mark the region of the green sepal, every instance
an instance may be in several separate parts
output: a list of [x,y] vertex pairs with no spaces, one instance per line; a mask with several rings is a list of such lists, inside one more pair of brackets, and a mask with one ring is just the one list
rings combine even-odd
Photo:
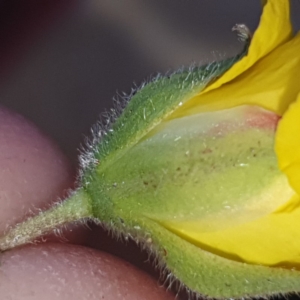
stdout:
[[[143,84],[141,88],[136,90],[134,94],[120,115],[109,128],[99,143],[94,146],[95,158],[101,161],[102,167],[105,163],[109,164],[120,157],[124,151],[134,145],[148,133],[182,105],[194,96],[198,94],[211,82],[220,76],[242,57],[246,53],[245,51],[235,57],[219,62],[215,62],[199,67],[193,67],[179,71],[167,76],[157,76],[147,84]],[[124,105],[121,102],[120,106]]]
[[[198,296],[200,300],[204,298],[223,299],[263,298],[275,295],[284,295],[300,291],[300,271],[268,267],[238,262],[215,255],[189,243],[155,223],[149,220],[145,220],[143,224],[145,230],[153,238],[145,240],[149,247],[152,247],[153,251],[157,251],[161,265],[165,265],[168,270],[171,270],[171,274],[184,286],[190,291],[191,295]],[[154,245],[159,245],[158,251],[156,246]]]
[[[103,171],[117,161],[133,146],[189,99],[201,92],[207,85],[225,72],[246,54],[250,41],[248,41],[243,51],[234,57],[218,62],[214,62],[203,66],[184,69],[167,76],[158,76],[147,84],[143,84],[141,88],[136,91],[120,115],[110,127],[106,128],[106,132],[102,134],[101,138],[95,137],[89,146],[89,150],[81,156],[81,176],[80,180],[82,188],[90,194],[94,211],[94,216],[104,222],[115,223],[118,218],[111,209],[113,205],[113,201],[104,191]],[[99,125],[95,130],[96,133],[100,131]]]

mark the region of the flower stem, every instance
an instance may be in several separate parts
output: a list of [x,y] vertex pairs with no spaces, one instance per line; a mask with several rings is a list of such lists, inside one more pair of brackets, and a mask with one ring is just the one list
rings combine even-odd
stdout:
[[48,210],[41,212],[37,215],[30,218],[23,222],[18,224],[10,230],[7,234],[0,238],[0,251],[4,251],[30,242],[44,234],[48,233],[58,227],[71,222],[86,218],[92,217],[92,212],[89,195],[84,190],[80,189],[75,192],[66,200],[55,205]]

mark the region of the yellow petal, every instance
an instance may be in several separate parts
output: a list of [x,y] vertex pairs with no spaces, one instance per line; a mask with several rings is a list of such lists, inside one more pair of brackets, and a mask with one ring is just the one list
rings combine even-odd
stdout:
[[[238,226],[218,231],[208,232],[201,231],[195,224],[183,223],[163,223],[164,227],[203,249],[223,257],[238,261],[271,266],[300,267],[300,208],[299,206],[291,211],[285,211],[278,213],[274,213],[255,221]],[[299,203],[299,197],[295,196],[294,202]]]
[[291,40],[273,51],[269,55],[258,61],[255,65],[235,79],[219,88],[197,96],[191,99],[170,117],[175,118],[207,111],[212,111],[230,108],[241,105],[256,105],[272,111],[282,116],[288,106],[295,100],[300,90],[299,79],[298,81],[300,66],[300,57],[299,53],[300,45],[300,33]]
[[259,26],[255,32],[249,48],[248,55],[238,62],[219,79],[208,87],[204,92],[206,92],[215,89],[232,80],[244,72],[257,62],[260,59],[265,56],[279,46],[289,40],[292,36],[292,26],[290,20],[290,4],[288,0],[268,0],[264,7]]
[[275,149],[277,154],[280,169],[287,175],[291,185],[299,195],[300,193],[300,93],[296,102],[292,104],[284,115],[282,119],[279,123],[276,135],[276,145]]

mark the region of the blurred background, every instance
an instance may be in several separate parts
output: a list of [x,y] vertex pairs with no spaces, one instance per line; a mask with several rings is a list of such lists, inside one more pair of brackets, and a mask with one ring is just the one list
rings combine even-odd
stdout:
[[[134,84],[139,85],[145,80],[158,73],[162,73],[195,63],[200,64],[234,55],[244,47],[230,29],[237,23],[245,23],[253,32],[257,26],[261,11],[260,0],[85,0],[0,0],[0,104],[15,110],[33,122],[57,142],[76,167],[78,148],[89,134],[90,127],[96,122],[100,114],[112,107],[112,98],[118,94],[129,93]],[[152,273],[156,272],[152,267],[141,263],[148,258],[134,244],[128,244],[126,249],[96,228],[89,235],[88,245],[100,249],[106,250],[136,263]],[[295,17],[300,14],[300,1],[293,0],[292,8],[295,30],[300,29],[300,19]]]
[[[245,23],[254,32],[260,17],[260,0],[90,0],[1,0],[0,5],[0,103],[24,115],[55,140],[76,166],[77,160],[78,148],[101,113],[112,106],[112,98],[118,93],[129,93],[134,83],[138,85],[151,76],[195,63],[199,64],[234,55],[243,47],[230,28],[237,23]],[[292,2],[294,17],[300,13],[300,3],[296,0]],[[296,28],[300,28],[300,18],[295,24]]]

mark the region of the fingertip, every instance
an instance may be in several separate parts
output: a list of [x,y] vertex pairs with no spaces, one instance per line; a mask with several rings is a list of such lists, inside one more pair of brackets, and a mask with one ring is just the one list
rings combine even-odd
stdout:
[[4,253],[1,258],[1,275],[0,295],[5,299],[27,299],[29,294],[31,300],[38,299],[50,300],[51,299],[81,299],[132,300],[136,299],[151,300],[155,299],[160,300],[174,299],[174,296],[167,292],[153,279],[149,276],[128,263],[109,254],[84,247],[64,244],[43,244],[38,246],[29,246],[17,249]]
[[71,186],[74,179],[74,173],[67,159],[56,145],[30,122],[21,116],[7,109],[0,107],[0,165],[1,169],[0,176],[0,202],[1,206],[0,215],[0,232],[21,221],[30,210],[36,211],[38,209],[46,207],[50,203],[57,200],[58,196],[63,196],[64,191]]

